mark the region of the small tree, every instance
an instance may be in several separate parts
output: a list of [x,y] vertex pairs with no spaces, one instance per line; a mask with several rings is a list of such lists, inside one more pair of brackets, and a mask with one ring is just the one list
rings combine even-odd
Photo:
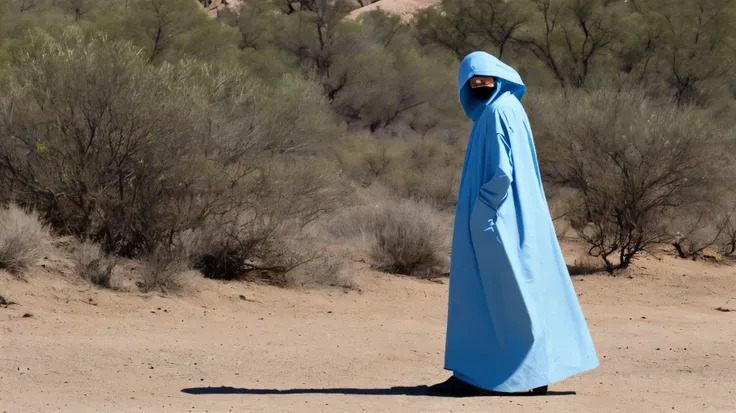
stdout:
[[[545,98],[532,105],[538,140],[547,141],[540,154],[544,176],[552,183],[575,189],[580,199],[571,217],[572,226],[589,245],[591,255],[602,258],[610,272],[628,266],[637,255],[657,244],[673,240],[668,228],[672,222],[683,218],[682,212],[701,202],[722,185],[726,168],[721,134],[712,125],[707,115],[692,109],[682,111],[669,107],[661,107],[643,98],[641,94],[600,91],[590,95],[579,93]],[[552,109],[566,107],[564,111]]]
[[458,58],[462,58],[471,51],[488,48],[492,48],[499,58],[504,58],[504,53],[514,42],[514,36],[523,31],[530,17],[524,4],[500,0],[443,0],[439,7],[422,10],[417,15],[415,22],[419,41],[425,44],[433,44],[438,45],[454,53]]
[[702,103],[704,84],[713,79],[728,79],[736,75],[736,60],[733,47],[736,42],[736,11],[731,0],[695,0],[686,5],[668,0],[660,0],[646,12],[651,21],[661,34],[657,39],[657,54],[659,68],[658,73],[662,75],[672,92],[672,97],[678,105]]
[[624,31],[622,21],[626,18],[621,15],[620,2],[615,1],[577,0],[562,1],[548,0],[531,0],[535,11],[527,29],[517,37],[521,45],[535,56],[554,76],[562,87],[580,88],[585,86],[587,80],[596,66],[605,69],[602,63],[607,56],[611,47],[622,38]]

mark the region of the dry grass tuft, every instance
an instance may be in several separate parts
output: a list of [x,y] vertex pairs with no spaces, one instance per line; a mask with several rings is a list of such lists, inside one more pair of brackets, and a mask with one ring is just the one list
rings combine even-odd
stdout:
[[175,293],[180,291],[184,285],[183,272],[189,268],[189,262],[186,254],[184,250],[179,248],[173,248],[159,247],[151,253],[143,257],[143,266],[142,279],[138,282],[138,286],[142,292],[159,291],[163,293]]
[[89,242],[84,242],[79,247],[73,256],[73,258],[77,272],[82,278],[96,285],[106,288],[112,288],[111,280],[116,263],[115,258],[104,253],[99,245]]
[[279,279],[276,284],[286,287],[302,287],[323,286],[338,287],[351,290],[355,285],[347,272],[346,261],[343,255],[330,250],[317,236],[308,236],[306,237],[286,238],[282,239],[282,252],[280,262],[289,263],[290,270],[278,275]]
[[446,265],[445,242],[447,236],[444,217],[430,206],[413,201],[391,201],[372,207],[362,207],[350,209],[339,215],[328,224],[328,232],[335,238],[362,244],[367,247],[370,260],[374,269],[388,273],[417,276],[424,279],[436,274]]
[[15,205],[11,205],[0,209],[0,268],[7,269],[11,274],[19,275],[39,261],[44,255],[46,250],[49,246],[48,241],[48,233],[40,221],[37,213],[33,211],[27,211]]
[[388,273],[410,275],[426,278],[436,274],[444,261],[441,254],[444,236],[441,231],[442,223],[433,209],[414,202],[387,203],[376,210],[373,222],[373,232],[375,239],[370,255],[374,268]]

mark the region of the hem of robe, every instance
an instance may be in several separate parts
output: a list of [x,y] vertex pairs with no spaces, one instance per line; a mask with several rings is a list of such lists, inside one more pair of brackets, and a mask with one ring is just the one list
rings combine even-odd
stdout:
[[457,371],[449,367],[444,367],[444,369],[453,373],[453,375],[469,384],[484,390],[501,393],[515,393],[529,391],[539,387],[551,385],[572,377],[593,370],[601,365],[597,360],[588,366],[568,370],[555,375],[550,376],[546,379],[537,381],[531,380],[527,382],[527,387],[523,388],[518,388],[505,384],[489,387],[476,380]]

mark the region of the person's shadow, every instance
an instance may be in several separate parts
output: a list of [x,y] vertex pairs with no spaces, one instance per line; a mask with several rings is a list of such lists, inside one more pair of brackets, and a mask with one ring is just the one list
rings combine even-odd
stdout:
[[[327,394],[350,395],[381,396],[414,396],[443,397],[428,393],[428,386],[420,385],[422,386],[379,388],[319,388],[287,389],[283,390],[273,389],[238,388],[221,386],[222,387],[203,387],[185,388],[181,390],[184,393],[195,395],[294,395]],[[533,396],[532,392],[524,393],[509,393],[485,392],[477,396],[515,397],[522,396]],[[576,395],[575,391],[549,391],[546,396],[553,396]]]

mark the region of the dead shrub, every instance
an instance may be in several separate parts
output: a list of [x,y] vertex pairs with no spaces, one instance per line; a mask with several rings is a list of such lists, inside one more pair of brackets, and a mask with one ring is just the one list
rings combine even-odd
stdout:
[[37,213],[33,211],[28,211],[12,204],[6,207],[0,207],[0,267],[14,274],[19,275],[24,271],[38,262],[44,255],[48,246],[48,233],[40,221]]
[[159,246],[152,252],[142,257],[142,270],[141,279],[137,284],[140,290],[144,292],[158,291],[162,293],[175,293],[181,290],[183,286],[183,278],[182,273],[189,268],[186,252],[179,248]]
[[725,256],[732,256],[736,251],[736,212],[730,212],[727,216],[724,227],[719,238],[720,252]]
[[677,219],[670,223],[669,227],[672,238],[671,243],[680,258],[690,258],[694,259],[706,249],[710,248],[723,249],[719,244],[724,244],[728,235],[729,222],[733,213],[716,202],[695,203],[685,210],[679,211]]
[[240,221],[241,225],[234,225],[223,231],[196,234],[197,251],[193,256],[194,267],[203,273],[206,278],[216,279],[228,281],[239,280],[263,282],[281,287],[298,287],[316,285],[336,286],[351,289],[352,283],[344,272],[344,258],[328,253],[325,245],[319,238],[298,233],[294,235],[288,232],[289,225],[276,228],[256,227],[246,221]]
[[588,260],[577,260],[571,265],[566,265],[570,276],[581,275],[589,275],[597,273],[606,269],[601,266]]
[[287,274],[302,266],[312,263],[317,256],[302,253],[294,239],[303,239],[306,226],[343,205],[347,192],[331,164],[312,159],[282,159],[272,158],[270,164],[264,166],[234,188],[231,194],[235,203],[209,217],[201,228],[192,235],[195,253],[192,257],[192,263],[208,278],[228,280],[243,279],[255,279],[270,280],[275,284],[285,286]]
[[296,237],[285,235],[277,238],[280,244],[272,246],[272,253],[278,251],[273,257],[278,257],[269,264],[278,263],[285,269],[277,272],[271,271],[260,272],[261,276],[267,276],[266,280],[273,284],[285,287],[329,286],[349,289],[354,287],[352,280],[346,272],[345,257],[331,251],[319,237],[313,235]]
[[347,208],[341,211],[325,223],[326,234],[330,237],[333,242],[342,243],[349,243],[362,246],[369,245],[374,241],[374,230],[375,210],[380,207],[380,204],[375,206],[358,206]]
[[428,277],[437,273],[439,268],[445,263],[442,254],[442,247],[445,236],[442,232],[442,223],[435,211],[429,207],[413,202],[406,202],[387,203],[376,209],[374,217],[371,223],[373,236],[375,240],[370,253],[370,257],[374,268],[388,273],[410,275],[421,277]]
[[327,233],[339,242],[352,242],[367,249],[372,267],[383,272],[421,277],[428,277],[437,273],[446,264],[445,247],[447,236],[445,232],[445,220],[438,212],[428,205],[409,200],[385,202],[375,206],[353,207],[340,213],[326,224]]
[[[591,254],[604,260],[608,272],[627,267],[639,253],[672,239],[671,223],[683,219],[681,212],[698,205],[724,185],[724,178],[729,169],[724,156],[723,131],[718,129],[707,115],[695,109],[680,109],[670,106],[661,106],[634,92],[597,91],[591,94],[573,92],[563,95],[547,96],[533,100],[530,107],[540,147],[540,166],[545,177],[551,184],[573,189],[578,195],[577,205],[570,215],[571,226],[589,245]],[[565,106],[565,111],[556,110]]]
[[311,262],[303,267],[296,270],[290,275],[294,283],[301,286],[308,286],[317,285],[334,287],[338,287],[346,289],[355,289],[355,284],[347,272],[344,257],[322,252]]
[[82,278],[96,285],[106,288],[112,288],[111,282],[116,263],[115,258],[103,252],[99,245],[87,241],[79,245],[73,256],[76,270]]

